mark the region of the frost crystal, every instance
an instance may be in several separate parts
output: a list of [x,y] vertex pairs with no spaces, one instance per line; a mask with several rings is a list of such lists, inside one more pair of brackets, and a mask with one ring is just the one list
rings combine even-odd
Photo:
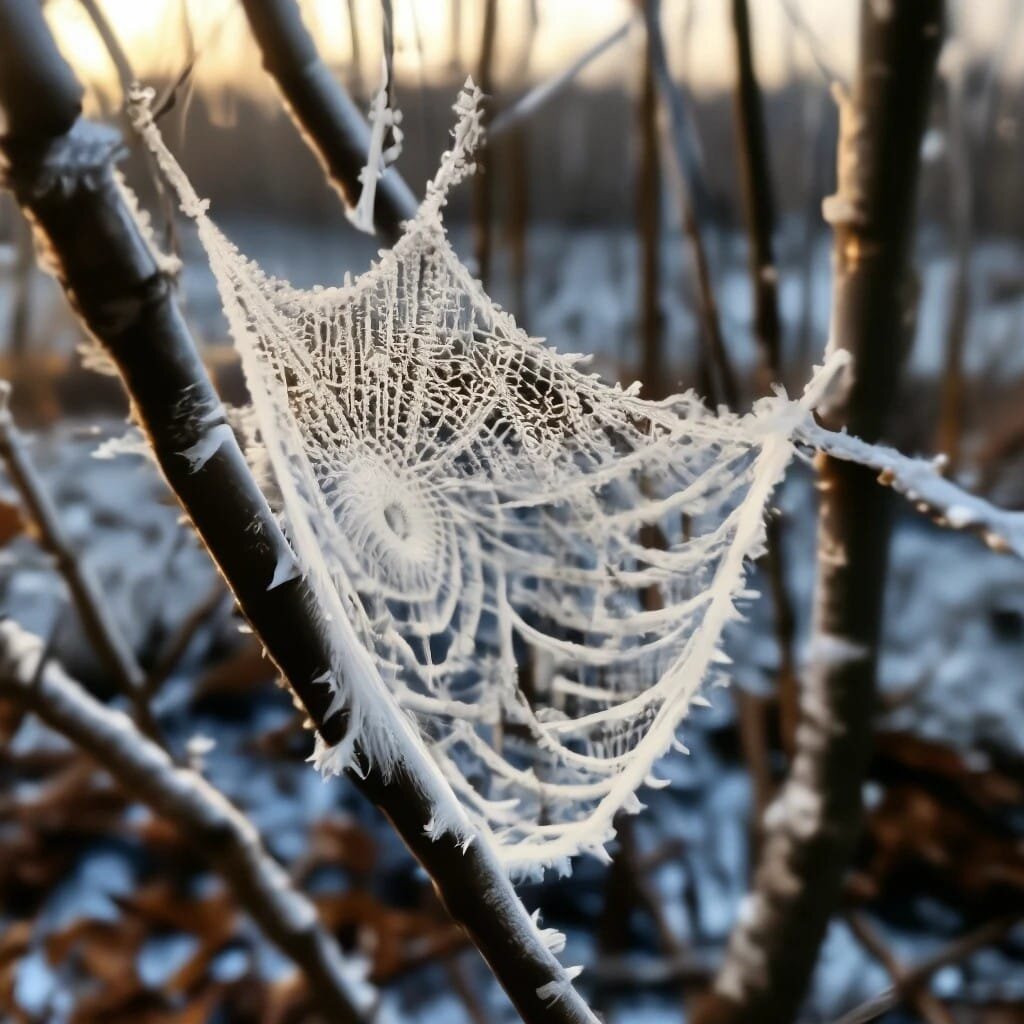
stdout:
[[318,743],[317,761],[334,772],[353,766],[354,745],[385,772],[402,761],[434,803],[431,833],[489,837],[507,869],[521,873],[558,865],[580,851],[602,854],[616,813],[640,809],[637,795],[717,661],[723,628],[739,614],[747,564],[763,550],[765,505],[794,452],[794,439],[839,361],[823,371],[798,403],[779,395],[760,401],[749,415],[711,414],[693,393],[654,403],[584,372],[579,357],[564,355],[527,335],[491,301],[450,248],[441,215],[449,189],[472,171],[472,154],[481,134],[478,90],[470,82],[459,96],[454,142],[402,239],[367,272],[344,287],[302,291],[263,273],[221,234],[162,142],[142,96],[135,97],[134,119],[200,229],[252,395],[259,466],[300,568],[314,589],[334,662],[323,676],[349,714],[349,735],[339,748]]

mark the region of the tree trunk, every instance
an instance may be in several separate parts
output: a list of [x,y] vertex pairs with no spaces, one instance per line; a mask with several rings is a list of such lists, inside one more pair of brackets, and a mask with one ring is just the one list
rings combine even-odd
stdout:
[[[831,915],[839,901],[843,874],[861,823],[861,790],[870,749],[874,687],[888,538],[888,494],[875,483],[873,470],[819,458],[821,501],[812,661],[801,703],[796,755],[782,791],[766,817],[766,835],[752,893],[738,923],[713,993],[695,1013],[696,1024],[781,1024],[796,1018]],[[860,54],[853,96],[842,101],[837,195],[826,202],[825,213],[835,232],[833,344],[850,351],[854,361],[853,384],[825,415],[829,427],[845,426],[866,441],[879,438],[894,399],[898,367],[907,344],[913,290],[908,266],[919,152],[942,31],[942,0],[884,5],[864,0],[861,6]]]

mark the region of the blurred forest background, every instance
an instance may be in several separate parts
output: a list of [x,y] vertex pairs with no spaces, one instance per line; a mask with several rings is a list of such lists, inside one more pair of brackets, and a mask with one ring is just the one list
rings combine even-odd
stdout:
[[[144,676],[153,713],[167,742],[239,806],[402,1022],[505,1021],[514,1013],[385,820],[341,779],[325,784],[305,762],[311,741],[162,480],[126,432],[127,403],[53,281],[38,269],[31,234],[11,197],[0,199],[0,376],[12,381],[11,408],[22,433],[3,428],[51,499],[70,551],[100,580],[104,603]],[[866,826],[802,1014],[806,1021],[1024,1022],[1024,565],[903,510],[893,532]],[[496,0],[492,58],[486,59],[485,0],[394,0],[396,96],[406,135],[399,171],[418,195],[449,140],[452,100],[468,73],[483,81],[495,119],[598,43],[627,28],[535,111],[494,136],[482,177],[455,197],[448,220],[458,249],[526,328],[564,351],[592,352],[601,374],[664,392],[702,384],[699,301],[679,199],[679,168],[664,103],[652,98],[643,20],[627,0]],[[87,756],[12,703],[0,703],[0,1021],[173,1024],[315,1021],[303,982],[177,829],[130,799]],[[735,683],[684,725],[690,755],[666,759],[671,788],[645,795],[649,810],[625,827],[611,867],[583,859],[571,877],[523,887],[527,904],[569,935],[563,962],[586,966],[580,982],[595,1008],[619,1024],[679,1021],[711,980],[748,888],[759,819],[786,768],[789,747],[778,678],[805,665],[815,546],[814,474],[798,466],[779,495],[781,567],[793,622],[782,624],[767,598],[729,645]],[[888,441],[917,454],[949,453],[957,480],[1008,508],[1024,508],[1024,3],[1018,0],[952,3],[924,145],[915,254],[920,302]],[[286,112],[234,0],[48,0],[44,10],[63,52],[87,88],[88,113],[122,126],[122,80],[93,18],[98,8],[140,78],[159,87],[182,83],[161,128],[228,235],[263,267],[300,285],[329,284],[364,269],[382,242],[357,233]],[[851,0],[760,0],[750,5],[774,209],[772,265],[781,319],[780,382],[797,394],[829,337],[832,235],[820,209],[835,187],[837,119],[833,91],[853,75],[859,5]],[[736,56],[725,0],[663,0],[662,23],[672,77],[692,113],[703,198],[699,220],[728,359],[739,381],[741,407],[756,393],[760,359],[737,145]],[[110,672],[79,616],[17,481],[8,480],[0,505],[2,611],[42,637],[71,674],[110,699]],[[123,166],[164,246],[182,258],[176,292],[225,400],[243,402],[244,388],[210,273],[190,227],[174,217],[130,136]],[[331,69],[364,111],[379,81],[382,6],[375,0],[304,2],[303,15]],[[918,987],[900,978],[923,963]]]

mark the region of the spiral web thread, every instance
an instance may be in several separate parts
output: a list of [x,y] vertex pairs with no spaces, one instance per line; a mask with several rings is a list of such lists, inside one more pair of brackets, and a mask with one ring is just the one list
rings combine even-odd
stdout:
[[134,120],[199,227],[253,398],[253,463],[280,498],[278,511],[298,564],[318,595],[324,631],[336,657],[323,676],[351,717],[347,740],[335,748],[319,743],[315,758],[324,770],[359,769],[352,744],[385,771],[401,760],[433,801],[433,832],[454,831],[467,842],[487,835],[509,871],[530,873],[584,851],[602,855],[616,814],[641,808],[635,792],[652,778],[653,763],[673,745],[678,725],[720,663],[722,630],[739,615],[748,561],[764,550],[764,510],[794,451],[793,440],[833,369],[822,370],[799,403],[780,396],[761,400],[749,415],[711,414],[692,393],[653,403],[584,372],[581,357],[564,355],[528,336],[488,298],[449,245],[441,215],[449,189],[473,170],[472,153],[481,138],[479,92],[469,81],[458,99],[454,142],[401,240],[364,274],[341,287],[300,290],[265,274],[222,236],[159,136],[142,93],[135,97]]

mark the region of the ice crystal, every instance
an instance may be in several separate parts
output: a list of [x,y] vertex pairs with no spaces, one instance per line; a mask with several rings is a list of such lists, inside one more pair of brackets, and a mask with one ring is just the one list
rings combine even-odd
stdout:
[[133,118],[200,229],[253,399],[254,468],[261,468],[300,569],[316,592],[323,630],[335,658],[322,677],[349,715],[349,735],[337,748],[318,743],[320,766],[337,772],[369,759],[386,772],[401,760],[433,801],[431,833],[488,838],[508,869],[521,872],[566,862],[582,850],[602,855],[618,812],[639,810],[638,788],[655,780],[651,768],[676,740],[677,727],[720,661],[721,635],[744,597],[747,565],[763,551],[765,508],[837,358],[797,402],[781,394],[759,401],[749,415],[712,414],[692,392],[655,402],[586,373],[583,361],[529,337],[492,302],[455,255],[441,217],[449,189],[470,173],[481,130],[478,91],[469,82],[459,97],[454,141],[401,240],[364,274],[342,287],[299,290],[262,272],[224,237],[161,140],[143,97],[136,96]]

